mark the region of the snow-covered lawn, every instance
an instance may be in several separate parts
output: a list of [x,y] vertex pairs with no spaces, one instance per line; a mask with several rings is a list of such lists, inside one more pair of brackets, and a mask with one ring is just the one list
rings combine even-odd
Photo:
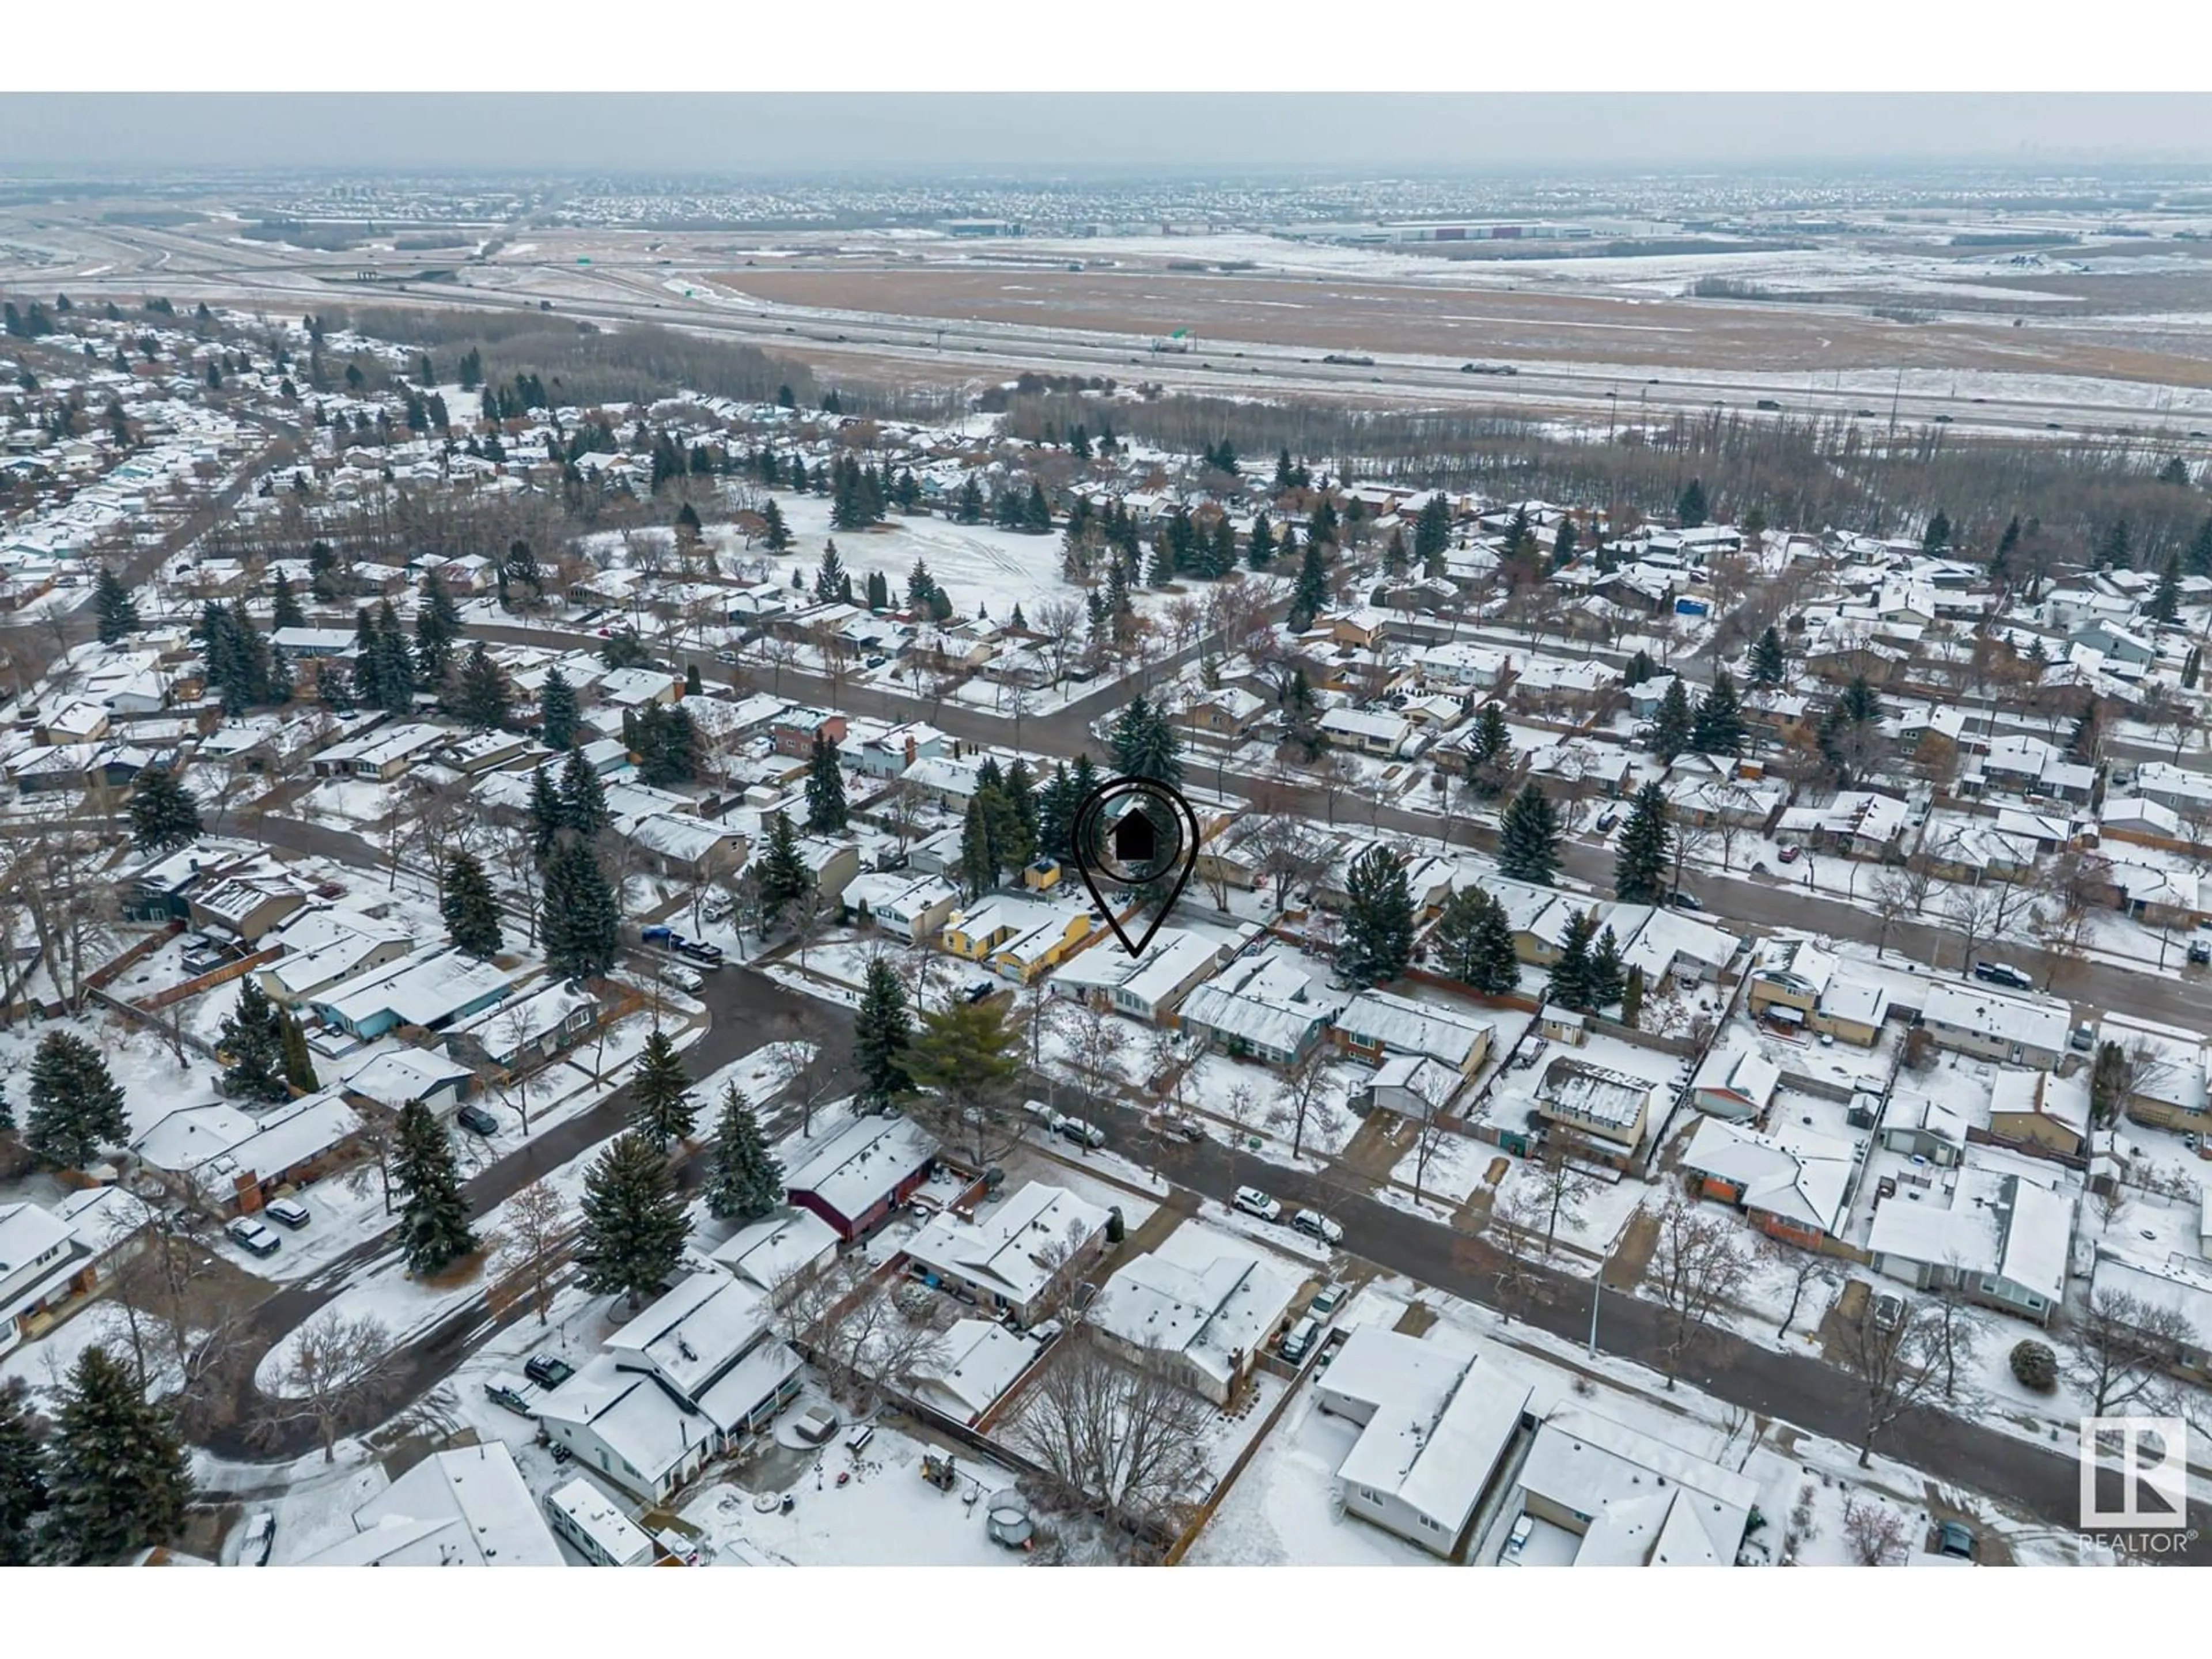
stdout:
[[[98,1049],[115,1082],[123,1089],[132,1137],[142,1134],[172,1109],[215,1100],[218,1067],[188,1048],[181,1063],[162,1036],[118,1017],[89,1013],[63,1020],[20,1024],[0,1031],[0,1082],[21,1122],[27,1093],[29,1069],[40,1042],[52,1030],[67,1030]],[[227,1012],[237,993],[228,989],[220,1012]]]

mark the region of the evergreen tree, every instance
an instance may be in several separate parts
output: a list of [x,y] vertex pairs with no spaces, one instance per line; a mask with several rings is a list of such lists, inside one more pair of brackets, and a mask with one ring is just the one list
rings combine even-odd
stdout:
[[137,775],[129,804],[134,848],[140,852],[160,854],[191,845],[204,832],[197,802],[167,769],[158,765],[147,767]]
[[817,567],[813,586],[814,598],[820,602],[832,602],[839,599],[843,589],[845,573],[842,559],[833,538],[827,540]]
[[1442,491],[1432,491],[1416,519],[1413,555],[1425,568],[1432,562],[1443,559],[1449,547],[1452,527],[1451,510]]
[[1751,684],[1760,689],[1774,689],[1782,686],[1786,677],[1787,666],[1783,641],[1778,629],[1770,623],[1750,653],[1749,675]]
[[2163,624],[2172,624],[2177,621],[2179,604],[2180,559],[2177,551],[2168,555],[2149,608],[2149,614],[2154,620]]
[[477,1240],[469,1224],[469,1212],[449,1135],[423,1102],[407,1102],[399,1114],[392,1164],[392,1180],[404,1190],[398,1231],[410,1273],[419,1275],[434,1274],[477,1249]]
[[637,717],[633,747],[640,755],[639,780],[651,787],[665,787],[693,781],[703,760],[703,745],[690,713],[679,703],[665,707],[650,705]]
[[1498,904],[1482,888],[1471,887],[1454,893],[1449,899],[1431,937],[1437,970],[1482,995],[1508,994],[1517,987],[1518,974],[1510,921]]
[[564,809],[553,781],[550,768],[541,765],[532,771],[529,806],[529,816],[532,830],[532,849],[534,856],[542,865],[556,844],[564,823]]
[[271,623],[273,630],[306,626],[305,615],[285,574],[280,571],[273,578],[271,586]]
[[602,779],[580,748],[571,748],[563,763],[559,781],[556,824],[588,842],[607,826],[611,819]]
[[777,502],[772,496],[765,501],[761,514],[764,523],[763,542],[769,551],[779,554],[789,549],[793,542],[793,538]]
[[1678,755],[1691,746],[1694,730],[1694,714],[1687,696],[1685,682],[1678,676],[1674,678],[1663,696],[1654,720],[1650,743],[1651,752],[1663,763],[1670,764]]
[[1547,1003],[1584,1012],[1594,1012],[1591,981],[1592,968],[1591,947],[1596,929],[1596,912],[1594,908],[1579,913],[1570,919],[1558,957],[1550,969],[1545,994]]
[[22,1378],[15,1377],[0,1381],[0,1568],[31,1565],[33,1558],[34,1528],[49,1501],[43,1449],[30,1417],[28,1385]]
[[805,894],[811,880],[798,846],[796,831],[787,815],[779,812],[770,820],[767,847],[762,857],[760,892],[763,932],[776,925],[784,906]]
[[1364,988],[1400,977],[1411,960],[1414,928],[1414,912],[1404,860],[1390,848],[1376,845],[1354,861],[1346,878],[1348,899],[1338,952],[1338,969],[1345,981]]
[[860,1103],[865,1109],[882,1112],[912,1087],[903,1067],[904,1054],[913,1037],[912,1021],[903,987],[889,961],[880,955],[870,959],[866,971],[862,996],[856,1012],[853,1054],[861,1079]]
[[1486,904],[1478,921],[1474,951],[1474,974],[1468,981],[1472,988],[1483,994],[1501,995],[1515,994],[1519,987],[1520,969],[1512,923],[1501,902],[1485,893]]
[[289,1096],[280,1073],[283,1056],[283,1034],[279,1014],[255,975],[249,973],[239,981],[239,994],[233,1012],[222,1019],[217,1038],[218,1054],[228,1062],[222,1075],[224,1089],[228,1095],[267,1102],[282,1101]]
[[1645,992],[1645,979],[1643,968],[1632,965],[1626,969],[1620,1000],[1620,1023],[1633,1029],[1638,1027]]
[[873,613],[889,610],[890,602],[887,580],[882,571],[872,571],[867,574],[865,590],[866,608]]
[[453,649],[461,630],[460,611],[437,571],[432,570],[424,579],[416,623],[416,659],[422,681],[432,687],[442,684],[451,665]]
[[1741,752],[1748,731],[1733,680],[1724,667],[1715,666],[1711,687],[1700,700],[1694,717],[1689,747],[1707,756],[1734,755]]
[[2016,513],[2010,519],[1991,560],[1990,573],[1993,579],[2002,582],[2008,578],[2010,561],[2021,538],[2021,522]]
[[1923,553],[1932,557],[1948,551],[1952,543],[1953,526],[1946,513],[1939,507],[1929,520],[1923,532],[1922,545]]
[[128,635],[137,631],[142,625],[132,596],[111,568],[103,563],[95,577],[94,600],[99,641],[112,646]]
[[1707,522],[1708,507],[1707,499],[1699,479],[1693,477],[1679,495],[1676,507],[1677,525],[1685,529],[1702,526]]
[[695,662],[686,664],[684,696],[688,698],[702,696],[704,691],[703,680],[700,666]]
[[2189,547],[2186,562],[2190,574],[2203,576],[2212,575],[2212,516],[2208,516],[2199,527]]
[[979,897],[996,886],[1000,866],[992,842],[990,816],[990,803],[985,792],[979,789],[969,799],[963,813],[959,850],[961,876],[970,898]]
[[1273,531],[1265,511],[1260,511],[1255,516],[1247,543],[1246,560],[1249,568],[1255,571],[1265,571],[1273,562],[1276,550]]
[[1152,780],[1172,787],[1180,786],[1183,774],[1180,756],[1181,738],[1164,714],[1154,709],[1141,693],[1133,699],[1116,719],[1110,738],[1115,771],[1123,776]]
[[1553,562],[1554,569],[1562,568],[1572,562],[1577,554],[1577,538],[1575,524],[1571,518],[1563,518],[1557,527],[1553,550]]
[[1556,882],[1560,861],[1560,827],[1557,813],[1538,782],[1531,779],[1501,814],[1498,860],[1500,874],[1508,878],[1547,887]]
[[574,688],[556,667],[549,670],[539,693],[540,740],[556,752],[570,749],[575,742],[578,723],[578,703]]
[[1293,632],[1302,632],[1312,626],[1316,617],[1328,607],[1331,599],[1328,571],[1320,539],[1316,535],[1307,541],[1286,620]]
[[1609,925],[1601,931],[1590,954],[1588,988],[1592,1012],[1610,1006],[1622,1000],[1626,988],[1626,971],[1621,957],[1619,942]]
[[1645,783],[1637,794],[1618,843],[1614,878],[1616,898],[1623,903],[1657,904],[1664,898],[1671,842],[1668,804],[1656,781]]
[[704,1191],[708,1212],[718,1219],[749,1222],[767,1215],[781,1202],[784,1194],[781,1167],[769,1152],[752,1106],[733,1081],[726,1085],[715,1131],[713,1156]]
[[541,935],[549,969],[566,981],[602,977],[611,971],[617,955],[618,910],[616,898],[587,842],[566,837],[554,849],[544,867]]
[[472,644],[461,669],[453,702],[454,716],[475,729],[488,731],[506,729],[511,718],[512,690],[503,669],[489,657],[485,644],[480,640]]
[[576,1257],[588,1291],[625,1293],[632,1310],[643,1307],[647,1294],[655,1291],[678,1270],[689,1231],[683,1199],[677,1191],[664,1158],[643,1136],[628,1133],[616,1139],[586,1171]]
[[2113,522],[2099,545],[2096,560],[2099,570],[2123,569],[2130,567],[2132,556],[2132,540],[2130,527],[2125,519],[2122,518]]
[[43,1163],[60,1169],[82,1169],[93,1163],[101,1146],[123,1146],[130,1137],[123,1091],[115,1083],[98,1048],[66,1030],[54,1029],[40,1040],[31,1065],[24,1132],[25,1146]]
[[817,732],[805,789],[808,830],[811,834],[832,836],[842,833],[847,827],[848,812],[836,744],[822,732]]
[[690,1135],[696,1121],[696,1103],[690,1097],[690,1080],[681,1057],[666,1032],[656,1024],[647,1038],[629,1089],[631,1100],[629,1120],[633,1131],[650,1143],[657,1152],[665,1153],[672,1143]]
[[1080,803],[1073,793],[1073,785],[1065,762],[1056,763],[1053,776],[1037,793],[1037,849],[1040,855],[1064,864],[1072,857],[1072,833],[1074,814]]
[[82,1350],[60,1395],[46,1475],[49,1505],[43,1534],[47,1559],[62,1565],[106,1565],[150,1547],[168,1544],[182,1532],[192,1492],[189,1455],[167,1410],[149,1401],[129,1365],[95,1344]]
[[279,1016],[282,1037],[282,1066],[285,1080],[301,1095],[314,1093],[320,1086],[301,1020],[290,1013],[280,1011]]
[[452,854],[445,863],[440,908],[453,945],[466,954],[487,961],[495,957],[504,944],[501,920],[495,894],[483,865],[474,854],[461,848]]
[[1500,705],[1486,702],[1479,712],[1468,739],[1468,779],[1470,788],[1484,799],[1496,799],[1515,767],[1511,735]]

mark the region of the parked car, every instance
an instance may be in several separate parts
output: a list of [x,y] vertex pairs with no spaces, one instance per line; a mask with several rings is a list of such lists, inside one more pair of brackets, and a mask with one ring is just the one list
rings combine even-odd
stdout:
[[1309,1316],[1300,1318],[1282,1337],[1279,1344],[1279,1352],[1283,1358],[1294,1364],[1303,1359],[1312,1346],[1320,1329],[1319,1321]]
[[256,1512],[247,1523],[240,1547],[239,1565],[264,1565],[268,1563],[273,1544],[275,1521],[273,1512],[265,1510]]
[[2069,1036],[2069,1047],[2076,1052],[2087,1053],[2095,1046],[2095,1028],[2091,1023],[2084,1021],[2076,1024]]
[[1618,809],[1608,809],[1599,817],[1595,824],[1595,832],[1601,835],[1609,834],[1619,821]]
[[1969,1561],[1974,1560],[1976,1538],[1971,1528],[1958,1522],[1945,1522],[1937,1527],[1937,1554]]
[[1170,1139],[1194,1144],[1205,1139],[1204,1127],[1197,1119],[1186,1114],[1154,1112],[1146,1115],[1144,1121],[1146,1130]]
[[291,1230],[298,1230],[307,1225],[312,1218],[310,1212],[303,1204],[294,1199],[280,1199],[265,1205],[263,1211],[264,1216]]
[[1023,1111],[1041,1122],[1049,1133],[1060,1115],[1046,1101],[1029,1097],[1021,1103]]
[[1514,1522],[1501,1555],[1501,1565],[1516,1564],[1533,1532],[1533,1518],[1523,1512]]
[[248,1217],[240,1217],[228,1223],[225,1230],[228,1236],[235,1243],[257,1257],[266,1257],[274,1254],[281,1248],[281,1240],[274,1231],[260,1221]]
[[1881,1292],[1875,1297],[1870,1316],[1876,1331],[1887,1332],[1896,1328],[1904,1316],[1905,1305],[1901,1297],[1894,1293]]
[[2212,940],[2200,936],[2192,939],[2188,947],[2187,961],[2193,965],[2212,965]]
[[1317,1317],[1325,1318],[1333,1313],[1342,1303],[1347,1294],[1346,1287],[1340,1283],[1331,1281],[1315,1294],[1309,1305],[1309,1312]]
[[717,969],[722,963],[724,953],[720,947],[708,943],[686,939],[675,947],[678,953],[703,967]]
[[497,1133],[500,1126],[495,1115],[483,1107],[471,1103],[462,1106],[456,1115],[456,1121],[464,1127],[478,1135],[488,1137]]
[[965,988],[963,993],[963,1000],[969,1003],[978,1003],[992,995],[998,988],[994,981],[988,979],[979,979]]
[[485,1382],[485,1394],[493,1402],[514,1413],[526,1417],[534,1415],[528,1399],[527,1385],[524,1380],[511,1374],[501,1372],[495,1375]]
[[641,932],[641,939],[643,944],[671,945],[677,937],[671,927],[665,925],[653,925],[643,927]]
[[1344,1237],[1344,1231],[1340,1224],[1313,1210],[1302,1208],[1293,1215],[1291,1224],[1294,1229],[1332,1246],[1340,1244]]
[[1976,964],[1973,972],[1976,978],[1984,981],[2017,990],[2032,990],[2035,983],[2031,976],[2009,964],[2000,962],[1982,962]]
[[730,665],[738,665],[741,660],[739,653],[732,649],[725,648],[715,651],[714,659],[717,663]]
[[1279,1221],[1284,1213],[1281,1203],[1258,1188],[1247,1186],[1238,1188],[1234,1197],[1234,1208],[1270,1222]]
[[1785,864],[1794,863],[1801,855],[1801,848],[1794,844],[1782,846],[1778,850],[1778,857],[1780,862]]
[[704,981],[699,972],[678,963],[665,963],[659,969],[656,977],[664,983],[687,993],[699,993],[703,988]]
[[1056,1135],[1091,1149],[1102,1148],[1106,1143],[1105,1133],[1096,1125],[1086,1121],[1062,1115],[1053,1126],[1053,1131]]
[[704,921],[710,925],[718,925],[728,919],[732,913],[733,904],[727,895],[718,894],[706,899],[702,905],[701,914]]
[[526,1364],[525,1375],[528,1381],[547,1389],[556,1389],[574,1375],[574,1367],[556,1356],[550,1354],[538,1354],[532,1357]]
[[1692,911],[1700,911],[1705,908],[1695,896],[1685,890],[1676,890],[1668,895],[1668,903],[1674,908]]
[[809,1406],[793,1422],[794,1431],[809,1444],[822,1444],[829,1439],[839,1425],[839,1419],[834,1409],[823,1403]]

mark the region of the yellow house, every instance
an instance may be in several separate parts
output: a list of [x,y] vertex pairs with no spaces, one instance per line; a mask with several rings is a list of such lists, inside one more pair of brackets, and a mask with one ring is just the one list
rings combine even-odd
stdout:
[[1004,975],[1026,984],[1035,975],[1057,963],[1090,936],[1093,924],[1089,909],[1017,894],[1000,893],[988,896],[967,910],[953,913],[939,937],[946,951],[965,960],[988,963]]
[[1096,925],[1088,909],[1068,912],[1006,942],[991,955],[992,966],[1002,975],[1027,986],[1040,974],[1057,965],[1090,939]]

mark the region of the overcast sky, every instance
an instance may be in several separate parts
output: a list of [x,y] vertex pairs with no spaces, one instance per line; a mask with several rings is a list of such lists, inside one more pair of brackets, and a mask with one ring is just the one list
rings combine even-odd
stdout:
[[1411,168],[1496,170],[1913,160],[2212,161],[2212,94],[11,94],[0,97],[0,177],[20,167],[147,169],[203,166],[778,173],[925,168]]

